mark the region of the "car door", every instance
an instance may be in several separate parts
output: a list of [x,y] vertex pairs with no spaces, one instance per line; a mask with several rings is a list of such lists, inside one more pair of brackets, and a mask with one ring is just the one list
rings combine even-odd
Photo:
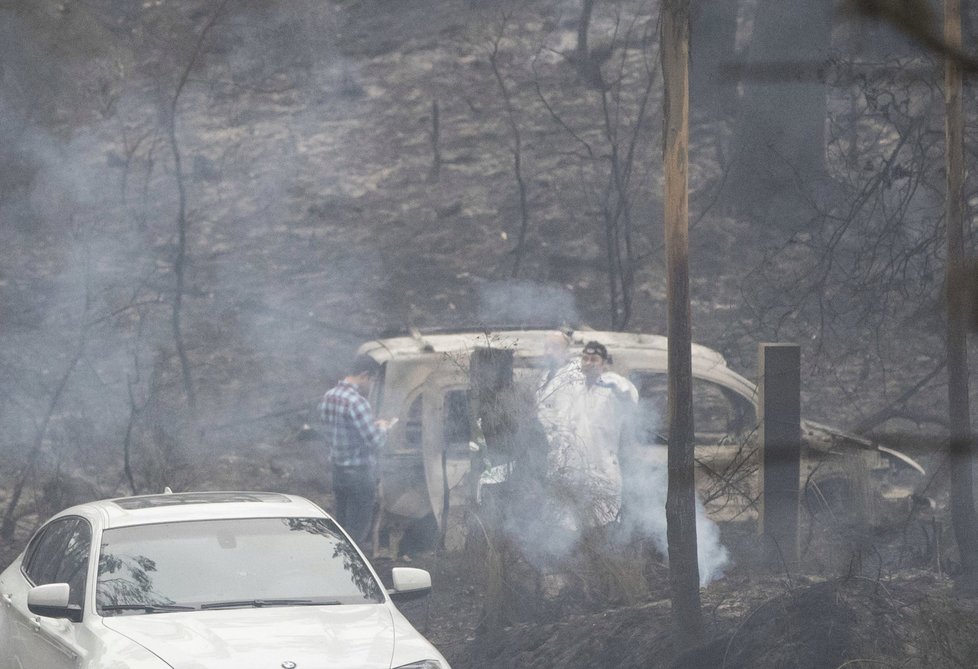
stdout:
[[27,593],[31,587],[51,583],[68,583],[70,587],[70,603],[79,605],[84,610],[92,544],[91,538],[92,532],[88,521],[77,517],[67,517],[54,520],[38,532],[26,550],[20,576],[22,580],[12,591],[9,605],[10,617],[10,656],[16,669],[63,669],[79,667],[85,653],[77,638],[80,623],[40,616],[29,611],[27,604]]
[[424,434],[424,417],[425,397],[420,388],[407,395],[398,418],[399,422],[389,434],[387,445],[380,462],[384,511],[408,518],[422,518],[431,513],[431,505],[428,498],[422,449]]
[[9,650],[12,646],[12,639],[15,632],[14,619],[15,613],[13,603],[20,591],[25,591],[28,585],[19,568],[20,557],[0,574],[0,669],[16,669],[17,665],[13,664],[14,660]]
[[471,464],[469,412],[467,379],[462,373],[453,370],[447,373],[433,375],[424,385],[425,403],[423,413],[425,429],[423,444],[425,475],[428,492],[435,518],[441,528],[445,508],[459,507],[469,501],[470,494],[465,482]]

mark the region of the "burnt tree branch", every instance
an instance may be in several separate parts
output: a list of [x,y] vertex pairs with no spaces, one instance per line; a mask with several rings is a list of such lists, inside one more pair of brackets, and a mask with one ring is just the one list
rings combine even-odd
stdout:
[[180,148],[177,136],[176,123],[179,100],[191,72],[196,65],[207,35],[214,26],[230,0],[223,0],[214,11],[203,27],[196,41],[192,52],[179,78],[170,102],[168,122],[168,134],[174,162],[174,170],[178,196],[177,233],[177,249],[173,264],[176,287],[172,305],[171,326],[176,349],[180,364],[182,381],[190,409],[196,411],[196,397],[182,330],[181,318],[183,296],[185,291],[188,235],[189,222],[187,216],[187,195]]
[[507,123],[512,137],[513,169],[518,188],[520,212],[520,227],[517,243],[514,251],[515,255],[514,265],[511,275],[515,279],[520,272],[525,252],[525,245],[529,222],[529,214],[527,196],[527,189],[522,170],[522,137],[516,117],[516,112],[510,92],[505,82],[498,62],[500,43],[503,38],[507,22],[505,17],[497,35],[493,40],[489,58],[492,71],[503,98]]

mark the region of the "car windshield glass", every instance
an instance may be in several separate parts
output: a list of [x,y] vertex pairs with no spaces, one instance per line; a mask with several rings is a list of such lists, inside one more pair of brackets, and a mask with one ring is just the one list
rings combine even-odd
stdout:
[[256,602],[294,602],[298,605],[379,603],[385,600],[379,585],[358,552],[331,520],[320,518],[257,518],[176,522],[110,529],[103,532],[100,551],[96,603],[100,615],[130,615],[202,608],[230,608]]

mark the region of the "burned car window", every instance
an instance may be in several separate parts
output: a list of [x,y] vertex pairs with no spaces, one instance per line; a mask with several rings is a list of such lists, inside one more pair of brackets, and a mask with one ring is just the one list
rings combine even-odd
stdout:
[[[753,426],[753,411],[748,401],[735,393],[713,382],[703,379],[693,378],[693,403],[694,425],[696,443],[711,444],[741,436]],[[640,400],[639,437],[643,444],[665,444],[668,430],[668,378],[666,373],[637,371],[630,374],[630,379],[638,388]]]
[[453,453],[467,452],[470,439],[470,426],[468,393],[464,390],[450,390],[445,393],[444,400],[444,418],[443,433],[446,450]]
[[404,447],[409,450],[421,450],[423,442],[423,394],[419,393],[412,402],[408,411],[405,423],[404,434]]
[[694,427],[698,442],[712,443],[724,437],[732,437],[740,431],[738,425],[737,414],[731,401],[718,385],[710,382],[694,379],[693,384],[693,399]]
[[647,444],[666,444],[667,420],[668,378],[664,373],[634,372],[629,375],[630,379],[639,391],[638,434],[639,442]]

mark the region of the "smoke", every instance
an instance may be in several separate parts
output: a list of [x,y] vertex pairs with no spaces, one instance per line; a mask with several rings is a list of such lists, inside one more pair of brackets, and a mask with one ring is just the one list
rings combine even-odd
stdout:
[[[668,484],[666,448],[662,446],[642,446],[638,461],[626,470],[625,486],[626,496],[625,528],[627,533],[649,537],[661,555],[668,555],[667,524],[665,512]],[[702,502],[697,498],[695,505],[696,529],[699,574],[701,585],[705,585],[722,576],[730,561],[729,551],[720,543],[720,528],[707,516]]]
[[[648,537],[663,556],[668,556],[667,523],[665,512],[668,487],[668,455],[666,446],[653,443],[641,443],[634,449],[634,457],[628,461],[624,471],[623,494],[624,500],[623,525],[627,535]],[[729,551],[720,543],[720,533],[718,525],[708,517],[701,500],[697,497],[695,501],[695,517],[699,576],[701,585],[705,585],[722,576],[730,561]],[[639,441],[648,441],[661,432],[661,403],[644,398],[636,410],[633,422],[639,435]]]
[[[176,108],[176,127],[187,205],[187,242],[180,325],[199,410],[194,416],[187,406],[172,327],[178,193],[173,156],[164,130],[174,82],[190,56],[187,38],[197,38],[202,17],[185,17],[165,6],[125,19],[166,26],[169,48],[142,39],[142,29],[113,41],[112,71],[101,71],[103,49],[47,53],[37,36],[58,35],[39,13],[0,10],[0,92],[0,155],[7,169],[0,171],[0,245],[9,250],[0,273],[0,454],[14,460],[0,469],[0,488],[18,469],[64,375],[69,376],[44,433],[44,457],[50,454],[69,475],[96,469],[106,481],[104,495],[117,493],[123,440],[131,440],[133,462],[159,449],[163,436],[185,450],[208,448],[207,467],[223,450],[240,456],[244,444],[278,443],[293,416],[322,393],[329,375],[344,365],[345,356],[330,355],[341,345],[352,348],[361,313],[378,320],[374,292],[385,283],[385,264],[372,245],[341,242],[352,237],[330,211],[317,216],[309,205],[341,195],[338,175],[363,162],[352,150],[347,159],[334,147],[345,136],[323,123],[322,102],[336,97],[342,76],[335,73],[333,7],[315,0],[298,0],[282,7],[251,4],[225,16],[210,33]],[[70,65],[87,66],[73,87],[61,86]],[[282,485],[256,466],[268,488]],[[38,480],[49,473],[39,466]]]
[[478,318],[483,323],[497,326],[512,325],[548,325],[577,324],[578,315],[573,294],[562,287],[519,280],[486,283],[479,288],[479,303]]
[[134,244],[113,207],[119,200],[117,175],[105,160],[100,125],[78,127],[70,134],[43,127],[8,105],[0,105],[0,119],[7,131],[0,134],[17,160],[0,186],[0,242],[8,251],[0,278],[0,319],[3,335],[0,350],[0,420],[4,426],[0,449],[9,458],[1,485],[19,473],[26,453],[42,437],[40,453],[31,456],[37,465],[36,481],[43,483],[49,475],[64,480],[106,481],[103,494],[116,493],[123,438],[130,415],[130,383],[139,376],[134,360],[141,357],[144,370],[163,333],[141,317],[158,306],[152,296],[141,300],[142,307],[132,307],[136,287],[153,271],[145,251]]

